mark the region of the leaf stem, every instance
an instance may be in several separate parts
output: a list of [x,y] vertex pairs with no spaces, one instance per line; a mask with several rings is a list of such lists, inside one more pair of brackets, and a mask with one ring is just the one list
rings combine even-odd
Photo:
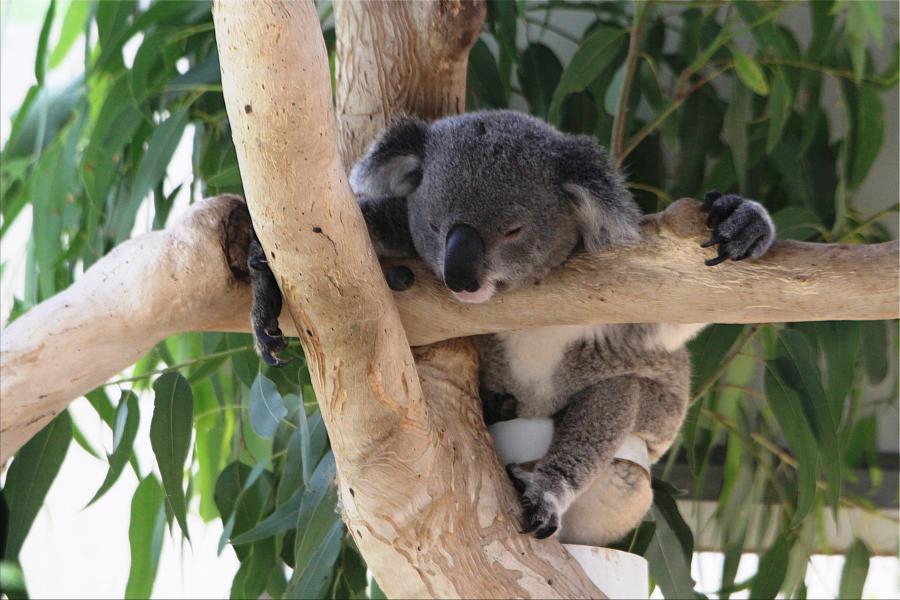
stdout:
[[649,12],[649,6],[635,7],[634,23],[630,35],[628,53],[626,59],[625,75],[613,127],[612,142],[612,153],[616,160],[617,166],[621,166],[623,145],[627,121],[630,93],[638,63],[641,39],[646,22],[646,17]]
[[144,380],[156,375],[180,369],[194,364],[213,360],[248,350],[253,347],[249,345],[243,346],[216,353],[210,354],[173,365],[167,367],[159,370],[144,373],[138,376],[123,378],[105,383],[104,386],[109,386]]

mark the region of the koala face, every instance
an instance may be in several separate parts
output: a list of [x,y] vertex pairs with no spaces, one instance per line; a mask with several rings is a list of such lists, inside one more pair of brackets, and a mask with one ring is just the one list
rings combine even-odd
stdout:
[[[567,136],[538,120],[513,111],[491,111],[446,118],[429,124],[405,118],[387,129],[351,172],[351,185],[362,200],[389,196],[402,199],[406,205],[408,232],[416,252],[446,284],[460,302],[484,302],[498,292],[540,281],[549,271],[563,262],[581,243],[590,251],[610,244],[636,241],[638,212],[625,189],[620,176],[610,166],[606,156],[591,138]],[[373,227],[374,212],[364,210],[372,233],[391,229],[386,223]]]

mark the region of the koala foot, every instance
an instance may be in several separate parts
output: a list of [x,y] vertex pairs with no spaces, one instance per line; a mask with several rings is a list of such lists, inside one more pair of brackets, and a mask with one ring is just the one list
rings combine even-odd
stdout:
[[480,393],[485,424],[489,426],[499,422],[515,419],[517,416],[517,400],[515,396],[507,393],[501,393],[489,391],[482,389]]
[[705,261],[707,266],[714,266],[728,259],[736,261],[760,257],[768,250],[775,238],[775,228],[770,216],[763,206],[756,202],[732,194],[724,195],[716,191],[711,191],[705,195],[703,208],[709,213],[707,224],[713,231],[711,239],[700,245],[705,248],[718,245],[718,255],[714,258]]
[[507,468],[507,472],[518,494],[522,510],[523,528],[521,533],[526,534],[533,533],[536,538],[543,539],[552,535],[558,530],[563,510],[563,501],[559,494],[551,490],[549,483],[543,476],[535,472],[530,472],[515,464],[509,464]]
[[287,343],[280,328],[276,327],[272,328],[254,327],[256,351],[265,362],[271,366],[281,368],[289,362],[281,359],[276,355],[287,347]]

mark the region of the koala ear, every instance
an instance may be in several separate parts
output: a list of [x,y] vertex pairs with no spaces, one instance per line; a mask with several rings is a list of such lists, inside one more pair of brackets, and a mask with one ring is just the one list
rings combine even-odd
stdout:
[[606,151],[590,136],[566,136],[559,166],[562,188],[573,200],[584,246],[587,251],[595,251],[610,245],[638,242],[641,238],[639,222],[641,214],[625,186],[623,177],[613,164]]
[[372,197],[406,196],[415,190],[421,181],[426,142],[428,134],[428,124],[421,120],[402,116],[385,129],[351,170],[350,183],[355,195]]

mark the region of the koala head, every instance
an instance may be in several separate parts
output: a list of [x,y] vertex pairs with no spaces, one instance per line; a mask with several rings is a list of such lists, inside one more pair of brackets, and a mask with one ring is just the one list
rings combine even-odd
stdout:
[[[402,230],[415,250],[461,302],[484,302],[496,293],[539,281],[580,247],[590,251],[639,240],[639,212],[603,149],[591,137],[566,135],[537,119],[510,110],[470,113],[428,122],[403,117],[385,130],[351,171],[350,183],[360,200],[377,248],[379,235],[395,235]],[[407,224],[387,223],[378,220],[401,218],[405,211]]]

